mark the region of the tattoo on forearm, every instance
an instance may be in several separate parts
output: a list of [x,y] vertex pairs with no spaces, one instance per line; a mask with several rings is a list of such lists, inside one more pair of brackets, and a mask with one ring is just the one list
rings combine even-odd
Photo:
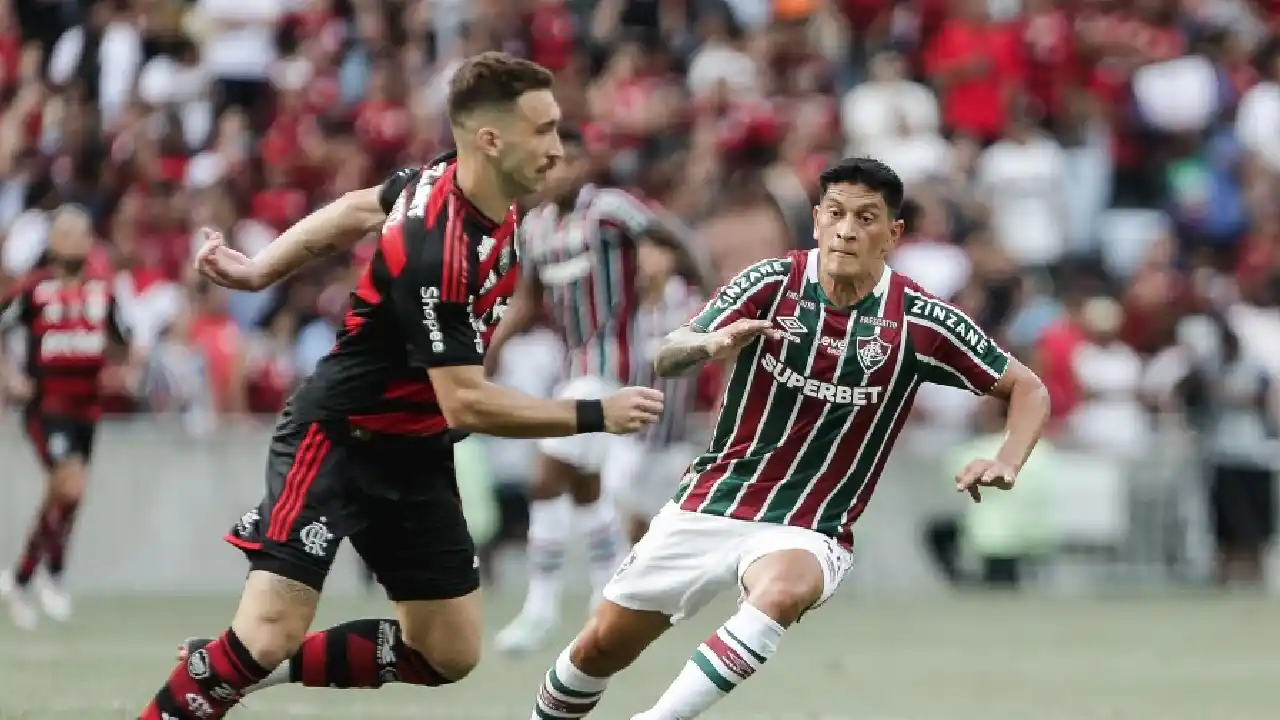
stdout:
[[708,348],[701,343],[673,342],[669,341],[659,352],[654,363],[655,371],[659,376],[668,377],[680,375],[697,365],[709,359],[711,354]]
[[331,241],[318,241],[313,244],[304,244],[304,249],[307,254],[314,258],[321,258],[329,256],[333,254],[337,251],[337,244]]

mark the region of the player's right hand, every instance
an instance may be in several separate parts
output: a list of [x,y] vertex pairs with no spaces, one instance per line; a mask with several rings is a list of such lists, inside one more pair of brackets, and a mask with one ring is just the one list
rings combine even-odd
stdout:
[[626,387],[613,395],[602,400],[604,412],[606,431],[613,434],[628,434],[636,432],[656,422],[660,417],[664,408],[663,394],[656,389],[641,387]]
[[201,229],[204,241],[194,260],[195,269],[204,277],[219,286],[230,289],[245,291],[259,291],[265,286],[253,260],[228,246],[221,232],[211,228],[206,227]]
[[761,336],[775,337],[777,333],[770,320],[744,319],[739,319],[725,327],[709,334],[706,341],[713,360],[723,360],[730,359],[754,339]]

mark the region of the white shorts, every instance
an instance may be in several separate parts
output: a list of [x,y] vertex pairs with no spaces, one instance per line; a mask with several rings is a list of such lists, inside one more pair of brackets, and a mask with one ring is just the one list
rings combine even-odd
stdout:
[[[599,473],[604,465],[605,458],[609,456],[615,444],[616,437],[604,432],[542,439],[538,441],[538,449],[544,454],[571,466],[585,473]],[[568,380],[556,390],[555,397],[565,399],[600,399],[616,393],[621,387],[616,381],[596,376],[583,376]]]
[[619,443],[612,447],[602,478],[606,489],[622,513],[648,520],[654,517],[671,499],[690,462],[697,456],[698,449],[690,443],[678,443],[659,448],[654,448],[631,436],[622,436]]
[[720,593],[736,585],[741,590],[742,576],[756,560],[771,553],[787,550],[804,550],[814,554],[822,568],[824,579],[823,593],[815,607],[827,601],[834,593],[851,566],[852,555],[832,539],[808,529],[767,523],[759,523],[681,510],[669,502],[654,519],[647,534],[641,539],[604,589],[604,597],[617,605],[639,611],[659,612],[670,616],[673,624],[694,614]]

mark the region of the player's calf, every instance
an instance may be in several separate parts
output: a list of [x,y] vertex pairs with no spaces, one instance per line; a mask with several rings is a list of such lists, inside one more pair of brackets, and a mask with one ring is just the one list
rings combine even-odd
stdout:
[[670,626],[670,618],[665,614],[627,609],[605,600],[572,644],[564,650],[546,674],[536,700],[531,720],[543,720],[549,717],[570,720],[584,717],[594,709],[605,691],[609,678],[627,667]]
[[824,570],[816,556],[807,550],[796,549],[771,552],[752,562],[741,576],[746,598],[735,615],[708,637],[695,651],[673,683],[649,711],[636,716],[633,720],[686,720],[700,715],[757,672],[774,654],[787,627],[796,622],[805,611],[823,599],[827,585]]

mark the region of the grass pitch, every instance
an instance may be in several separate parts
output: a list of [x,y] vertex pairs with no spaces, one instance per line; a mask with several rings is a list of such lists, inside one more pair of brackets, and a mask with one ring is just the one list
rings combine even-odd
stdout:
[[[1028,596],[964,595],[917,598],[865,597],[844,593],[789,632],[778,654],[763,671],[706,717],[725,720],[1261,720],[1275,718],[1280,702],[1280,601],[1262,598],[1154,595],[1101,599],[1060,599]],[[132,718],[172,667],[175,642],[188,635],[217,633],[232,615],[234,597],[187,598],[81,598],[76,619],[64,626],[45,625],[35,634],[22,634],[0,623],[0,718],[102,720]],[[573,616],[546,651],[516,660],[489,653],[476,673],[461,684],[436,690],[395,686],[375,692],[277,688],[251,697],[232,718],[526,720],[542,674],[581,620]],[[669,632],[637,665],[616,679],[592,718],[624,720],[648,706],[680,668],[692,648],[732,610],[731,603],[721,603]],[[352,617],[386,615],[385,603],[375,598],[330,600],[321,608],[320,626]],[[488,617],[491,632],[519,607],[512,591],[491,596]]]

